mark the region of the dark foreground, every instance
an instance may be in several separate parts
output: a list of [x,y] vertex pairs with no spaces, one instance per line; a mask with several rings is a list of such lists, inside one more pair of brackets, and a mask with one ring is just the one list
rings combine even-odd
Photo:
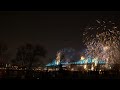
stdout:
[[4,70],[2,71],[1,69],[0,74],[0,79],[21,79],[19,80],[24,79],[34,79],[32,80],[37,79],[43,80],[50,79],[120,79],[120,72],[118,71],[100,71],[102,72],[98,71],[91,71],[87,72],[77,71],[63,71],[65,70],[59,71],[49,71],[51,72],[45,71],[31,71],[15,70],[10,70],[4,71]]

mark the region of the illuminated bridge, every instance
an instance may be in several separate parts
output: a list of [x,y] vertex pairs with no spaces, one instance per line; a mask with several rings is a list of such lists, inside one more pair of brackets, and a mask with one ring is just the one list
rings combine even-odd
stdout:
[[88,58],[90,59],[79,60],[76,62],[65,62],[61,60],[58,64],[57,61],[58,60],[53,60],[52,62],[47,64],[46,66],[49,67],[55,66],[59,66],[60,64],[65,65],[72,65],[70,64],[74,65],[72,64],[77,65],[83,65],[88,64],[86,65],[91,64],[93,64],[94,63],[98,65],[105,65],[107,63],[103,60],[96,60],[92,59]]

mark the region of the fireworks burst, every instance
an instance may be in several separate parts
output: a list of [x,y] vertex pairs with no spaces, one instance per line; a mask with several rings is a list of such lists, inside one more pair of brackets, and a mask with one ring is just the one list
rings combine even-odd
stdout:
[[86,55],[86,56],[90,56],[92,58],[98,58],[100,60],[106,60],[106,62],[108,62],[110,64],[120,63],[120,46],[119,48],[120,44],[120,32],[117,26],[114,25],[116,24],[111,21],[105,22],[107,21],[96,20],[96,24],[93,25],[93,26],[85,28],[85,32],[83,33],[84,39],[83,41],[86,46],[87,46]]

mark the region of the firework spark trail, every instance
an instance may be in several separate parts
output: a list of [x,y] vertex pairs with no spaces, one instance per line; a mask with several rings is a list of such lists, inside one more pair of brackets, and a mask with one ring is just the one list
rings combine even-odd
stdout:
[[106,22],[104,21],[96,20],[96,24],[91,27],[88,27],[86,28],[84,34],[83,32],[84,40],[85,41],[83,41],[87,47],[86,54],[86,56],[91,56],[92,58],[96,58],[96,57],[100,59],[108,61],[109,65],[110,64],[120,63],[120,30],[119,32],[117,25],[116,27],[114,22],[113,24],[111,21]]

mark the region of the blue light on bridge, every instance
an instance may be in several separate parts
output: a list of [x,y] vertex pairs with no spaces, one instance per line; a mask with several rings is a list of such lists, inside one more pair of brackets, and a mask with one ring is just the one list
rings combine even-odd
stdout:
[[46,65],[47,67],[54,66],[59,66],[60,64],[65,65],[74,64],[78,65],[89,64],[96,63],[97,61],[97,64],[105,64],[107,63],[103,60],[100,60],[96,61],[92,59],[89,58],[85,60],[80,60],[76,62],[67,62],[61,61],[61,62],[57,64],[56,60],[54,60],[50,63]]

